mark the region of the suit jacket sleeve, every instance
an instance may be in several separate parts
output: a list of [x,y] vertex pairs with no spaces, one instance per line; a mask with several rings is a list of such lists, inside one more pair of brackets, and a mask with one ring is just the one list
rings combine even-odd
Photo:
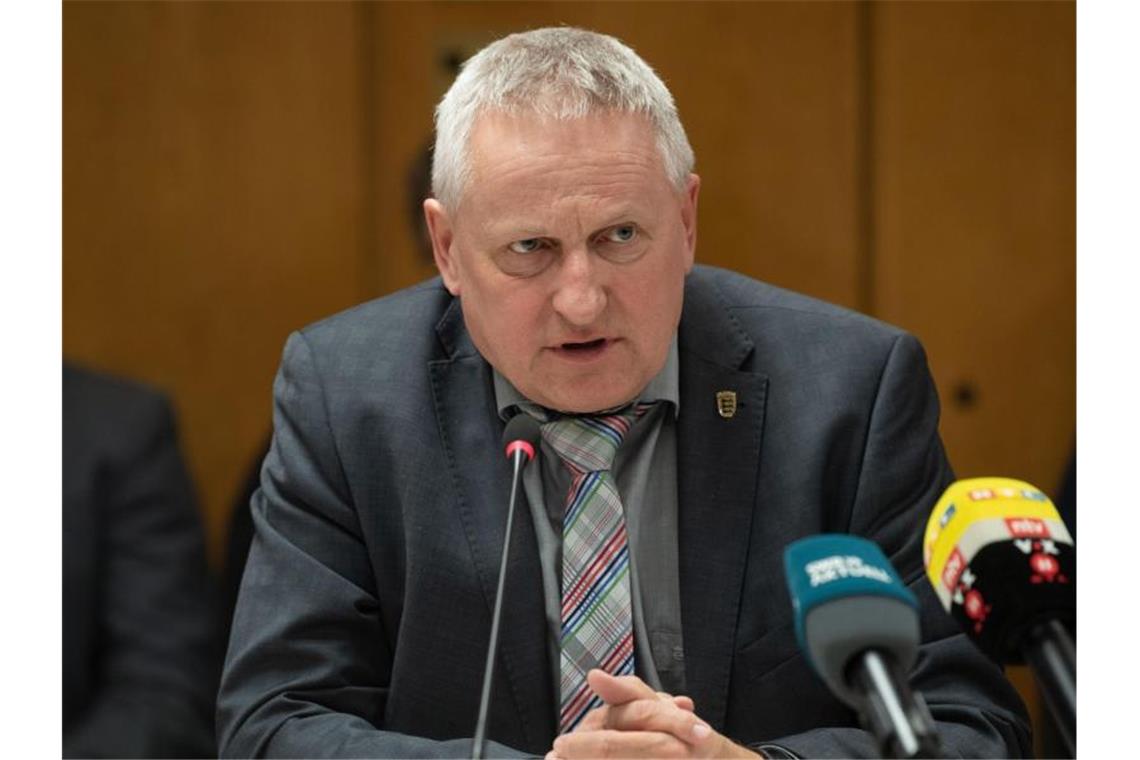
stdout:
[[[920,602],[923,641],[911,679],[912,688],[922,693],[938,726],[944,753],[951,757],[991,757],[1032,756],[1027,717],[1021,701],[997,665],[980,652],[941,607],[925,575],[922,556],[922,536],[929,512],[953,477],[938,434],[938,401],[922,348],[914,337],[903,334],[897,338],[885,362],[870,418],[848,531],[877,541]],[[859,728],[826,727],[771,741],[802,757],[872,757],[880,754],[871,735]]]
[[[96,686],[82,712],[63,730],[64,757],[202,757],[214,755],[209,709],[216,681],[214,637],[203,537],[191,483],[180,454],[173,414],[159,395],[76,371],[65,376],[74,392],[65,392],[65,434],[75,437],[64,445],[76,453],[63,461],[77,471],[65,473],[65,480],[83,477],[82,492],[95,500],[82,505],[91,515],[65,514],[64,548],[82,557],[80,544],[90,539],[70,532],[67,520],[80,520],[98,536],[98,560],[76,571],[94,574],[95,663],[72,663],[92,670]],[[66,608],[64,619],[82,630],[82,613]],[[65,630],[65,642],[75,632]]]
[[[397,631],[386,631],[380,614],[373,570],[330,425],[321,374],[304,335],[295,334],[288,340],[274,388],[274,437],[252,505],[254,536],[235,614],[218,703],[219,745],[223,757],[301,756],[306,757],[469,757],[470,739],[433,740],[384,730],[384,719]],[[488,755],[506,757],[521,753],[489,742]]]

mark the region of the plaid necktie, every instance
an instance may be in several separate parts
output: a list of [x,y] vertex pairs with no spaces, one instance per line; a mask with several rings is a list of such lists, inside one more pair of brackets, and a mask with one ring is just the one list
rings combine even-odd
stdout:
[[619,676],[634,673],[634,653],[629,572],[629,549],[624,513],[611,468],[616,453],[633,422],[651,406],[641,403],[605,417],[566,416],[541,426],[543,439],[556,451],[572,476],[563,519],[562,570],[561,689],[560,733],[570,732],[587,712],[603,703],[589,689],[585,674],[594,667]]

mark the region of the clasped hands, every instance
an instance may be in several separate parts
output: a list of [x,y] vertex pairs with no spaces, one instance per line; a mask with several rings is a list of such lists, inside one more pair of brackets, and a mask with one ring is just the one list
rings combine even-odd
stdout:
[[588,672],[587,683],[606,704],[589,712],[572,732],[558,737],[544,760],[573,760],[577,758],[666,758],[681,757],[704,758],[756,758],[761,757],[718,733],[696,715],[692,698],[656,692],[636,676],[614,676],[597,669]]

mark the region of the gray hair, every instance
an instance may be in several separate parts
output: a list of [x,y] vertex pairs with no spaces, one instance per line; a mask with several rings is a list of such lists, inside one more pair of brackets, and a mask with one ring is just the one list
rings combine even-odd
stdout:
[[470,176],[468,141],[478,114],[490,110],[508,113],[531,113],[557,119],[576,119],[601,110],[644,114],[652,125],[668,177],[683,190],[695,159],[669,90],[651,68],[634,51],[614,37],[571,27],[556,27],[517,33],[497,40],[470,58],[435,110],[436,137],[432,165],[432,192],[445,207],[455,208]]

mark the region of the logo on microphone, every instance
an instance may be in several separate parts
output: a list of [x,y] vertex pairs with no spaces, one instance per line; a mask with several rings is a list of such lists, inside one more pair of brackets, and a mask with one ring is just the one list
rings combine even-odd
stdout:
[[952,599],[954,604],[960,605],[963,611],[972,624],[975,634],[981,634],[987,619],[993,608],[986,600],[981,590],[975,587],[977,577],[969,568],[963,565],[961,554],[955,549],[956,560],[955,565],[959,569],[955,578]]
[[1044,553],[1035,553],[1030,558],[1030,566],[1032,571],[1030,582],[1035,584],[1060,582],[1066,584],[1067,578],[1060,573],[1060,563],[1054,556]]
[[837,555],[809,562],[805,567],[810,577],[810,586],[814,587],[845,578],[867,578],[887,584],[893,583],[891,577],[886,570],[866,563],[858,556],[841,556]]
[[964,595],[963,608],[968,618],[973,621],[975,634],[981,634],[986,620],[992,610],[992,605],[988,604],[979,590],[975,589],[971,589]]
[[1028,556],[1030,572],[1029,581],[1034,584],[1051,583],[1069,584],[1069,577],[1062,572],[1059,558],[1060,552],[1055,541],[1047,538],[1037,540],[1023,538],[1014,540],[1013,544],[1019,551]]
[[1051,538],[1050,532],[1044,521],[1039,519],[1022,517],[1020,518],[1006,518],[1005,521],[1009,533],[1015,538],[1022,539],[1026,538],[1033,539],[1046,539]]
[[952,591],[956,588],[965,566],[964,557],[956,546],[947,561],[942,574],[942,582],[945,588]]

